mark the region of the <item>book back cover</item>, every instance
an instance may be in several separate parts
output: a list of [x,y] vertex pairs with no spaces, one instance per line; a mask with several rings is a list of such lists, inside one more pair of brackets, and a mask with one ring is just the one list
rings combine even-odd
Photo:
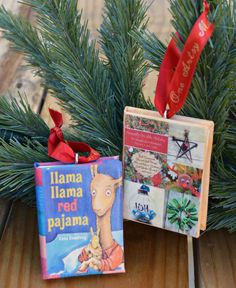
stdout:
[[157,227],[198,238],[200,235],[200,230],[206,229],[210,166],[214,123],[211,121],[180,116],[175,116],[170,119],[166,119],[160,116],[156,111],[152,111],[130,107],[126,107],[124,115],[123,159],[124,175],[124,218]]

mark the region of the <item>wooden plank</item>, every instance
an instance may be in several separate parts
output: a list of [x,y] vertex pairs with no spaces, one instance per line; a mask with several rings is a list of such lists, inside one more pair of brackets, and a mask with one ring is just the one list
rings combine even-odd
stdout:
[[[5,39],[1,39],[0,42],[1,49],[0,50],[0,94],[4,94],[8,91],[15,97],[17,97],[18,91],[27,95],[30,103],[34,111],[38,111],[42,100],[42,91],[40,87],[40,82],[36,77],[36,80],[31,72],[22,66],[23,62],[23,56],[10,50],[10,44]],[[102,21],[102,12],[104,0],[99,0],[94,3],[83,0],[79,1],[79,8],[84,9],[84,19],[89,19],[89,27],[93,38],[99,36],[97,30]],[[163,31],[163,27],[169,25],[162,25],[161,24],[156,22],[156,19],[161,19],[162,23],[164,19],[168,20],[164,23],[168,23],[169,15],[167,9],[167,1],[162,1],[158,0],[153,3],[155,9],[150,9],[149,15],[151,20],[150,27],[156,31],[161,29],[159,34],[163,35],[167,34],[169,28],[167,28],[166,34]],[[28,6],[20,4],[14,0],[1,0],[0,4],[2,4],[8,9],[17,14],[20,14],[31,20],[34,16]],[[0,219],[0,223],[5,221],[1,221],[6,216],[4,213],[8,210],[10,203],[0,199],[1,205],[1,210],[4,215]],[[158,15],[154,15],[154,10],[157,11]],[[43,114],[46,115],[48,111],[44,110]],[[151,93],[147,92],[147,96]],[[5,202],[5,208],[3,209],[4,204]],[[47,101],[51,103],[51,100]]]
[[0,199],[0,242],[1,240],[8,223],[9,217],[9,216],[11,213],[13,206],[13,205],[12,201],[4,200],[5,199]]
[[48,111],[49,108],[56,110],[62,113],[63,118],[63,122],[65,123],[63,127],[65,128],[66,125],[71,122],[71,118],[62,108],[59,104],[59,100],[55,99],[50,93],[48,93],[46,98],[45,99],[44,104],[41,111],[41,116],[50,128],[51,128],[54,126],[53,121]]
[[[158,35],[163,42],[167,42],[170,38],[171,32],[173,30],[170,25],[171,16],[169,12],[169,0],[147,0],[147,4],[152,6],[148,11],[149,23],[149,27],[150,31]],[[102,22],[102,15],[104,3],[104,0],[89,1],[85,0],[78,0],[78,9],[83,9],[83,20],[88,20],[88,28],[90,29],[92,38],[96,38],[98,40],[99,35],[98,30]],[[52,96],[46,97],[46,106],[44,106],[42,113],[42,117],[47,121],[50,127],[53,125],[52,121],[48,115],[48,111],[46,107],[50,107],[54,109],[57,109],[62,112],[66,122],[70,121],[70,117],[66,113],[62,111],[61,107],[58,105],[56,100]],[[145,81],[144,93],[146,97],[150,97],[153,99],[155,91],[157,76],[157,72],[151,72],[147,77]]]
[[[122,287],[122,283],[125,287],[175,287],[188,287],[188,280],[186,264],[188,260],[186,250],[186,242],[183,237],[177,238],[175,233],[166,232],[132,223],[125,223],[125,245],[127,263],[126,267],[128,271],[126,275],[106,277],[102,280],[98,277],[62,280],[53,282],[51,286],[63,287],[67,284],[82,283],[80,287],[97,287],[99,282],[99,287]],[[198,243],[199,249],[197,258],[200,278],[195,280],[199,280],[199,287],[208,288],[213,288],[236,287],[236,251],[235,247],[236,239],[236,233],[231,234],[222,230],[205,233],[200,239]],[[155,0],[149,14],[151,17],[150,21],[151,25],[150,29],[162,37],[162,40],[168,39],[171,29],[168,24],[170,18],[167,12],[168,1]],[[145,95],[153,97],[155,89],[157,73],[153,72],[146,81]],[[34,254],[32,262],[38,260],[39,256],[37,239],[35,237],[33,246]],[[85,14],[89,16],[89,10],[93,7],[89,1],[81,1]],[[39,267],[39,263],[37,262],[37,269],[33,267],[31,271],[35,271],[31,277],[31,281],[38,282]],[[101,16],[101,5],[96,8],[97,15]],[[47,99],[48,103],[53,104],[52,100]],[[139,241],[143,236],[144,242]],[[154,252],[150,257],[150,251]],[[179,259],[177,266],[176,259]],[[144,275],[143,271],[148,274]],[[95,31],[93,35],[97,35]],[[89,25],[92,25],[90,20]],[[101,2],[99,0],[95,3]],[[142,258],[144,256],[144,263]]]
[[[149,23],[148,27],[150,31],[156,34],[163,42],[167,44],[170,39],[173,29],[170,24],[171,16],[169,10],[169,0],[146,0],[147,4],[151,5],[148,11]],[[89,1],[85,0],[79,0],[78,5],[78,9],[83,9],[84,13],[83,18],[85,19],[89,19],[88,26],[91,31],[92,37],[98,37],[98,32],[97,30],[102,22],[102,11],[104,3],[104,0]],[[151,98],[152,100],[154,99],[157,77],[157,72],[154,71],[149,74],[145,80],[144,95]]]
[[100,24],[101,26],[102,20],[102,12],[104,4],[104,0],[89,1],[85,0],[79,0],[78,3],[78,9],[81,10],[82,8],[83,12],[83,20],[87,20],[88,18],[88,28],[89,28],[91,32],[91,36],[94,38],[97,38],[99,34],[98,31]]
[[[21,54],[13,52],[10,48],[10,43],[4,39],[0,39],[0,95],[11,95],[16,98],[19,97],[20,92],[22,96],[26,95],[29,103],[34,111],[38,112],[40,107],[43,96],[43,89],[41,86],[41,81],[39,77],[34,77],[34,74],[27,68],[22,65],[27,64],[23,61],[23,57]],[[30,8],[24,5],[20,4],[16,1],[3,0],[0,3],[15,13],[23,16],[32,21],[34,20],[34,14]],[[4,231],[6,226],[7,220],[9,217],[10,212],[13,206],[13,202],[8,200],[0,199],[0,238]]]
[[[40,280],[39,248],[36,224],[36,215],[34,209],[27,209],[21,204],[17,204],[15,212],[12,216],[11,220],[3,240],[0,244],[1,257],[5,260],[0,263],[0,270],[1,288],[22,287],[75,287],[79,284],[83,287],[122,287],[122,284],[127,287],[188,287],[186,242],[184,237],[176,234],[129,222],[125,224],[125,237],[127,266],[127,274],[101,277],[78,278],[46,282]],[[235,246],[236,234],[229,234],[224,231],[212,231],[201,237],[199,247],[200,287],[236,287],[236,255]],[[167,13],[168,1],[155,0],[150,11],[151,21],[151,30],[156,32],[163,40],[167,39],[170,31],[170,26],[165,24],[169,23],[169,17]],[[96,7],[91,5],[90,1],[80,0],[85,11],[85,16],[94,15],[89,24],[93,30],[92,35],[97,36],[97,23],[91,21],[101,21],[101,13],[103,0],[96,0]],[[10,83],[16,83],[12,86],[22,86],[15,80],[15,74],[21,62],[18,58],[12,58],[8,56],[9,61],[4,63],[12,67]],[[154,72],[146,82],[145,95],[153,97],[156,83],[156,73]],[[0,55],[7,55],[9,46],[1,41]],[[15,0],[5,0],[4,2],[13,10],[18,11]],[[48,98],[47,102],[54,108],[54,103]],[[0,203],[0,214],[5,210]],[[7,88],[7,80],[1,84]],[[45,105],[43,113],[47,114],[47,109]],[[27,82],[29,76],[27,76],[23,82]],[[35,90],[39,89],[34,86]]]
[[[26,95],[30,105],[34,111],[38,111],[41,101],[43,92],[43,88],[41,86],[41,82],[40,78],[34,75],[33,71],[26,67],[26,63],[23,59],[23,55],[15,52],[10,48],[10,43],[4,39],[0,39],[0,43],[1,47],[0,51],[0,95],[7,94],[18,97],[19,92],[22,96]],[[19,14],[23,16],[31,21],[34,21],[34,14],[28,6],[24,5],[20,5],[15,2],[19,10]],[[2,41],[4,43],[2,51]],[[2,53],[3,49],[6,52]]]
[[[20,5],[14,0],[0,0],[0,5],[4,5],[5,8],[11,10],[13,13],[18,14],[20,9]],[[1,43],[0,48],[0,61],[1,63],[4,54],[8,51],[9,47],[9,43],[8,41],[4,39],[0,39],[0,43]],[[0,38],[1,38],[2,31],[1,33],[0,31]]]
[[85,277],[45,281],[41,280],[40,275],[40,266],[39,245],[36,218],[36,211],[32,208],[25,209],[25,205],[17,203],[10,224],[7,229],[3,239],[0,243],[1,258],[5,260],[0,262],[0,270],[1,288],[22,288],[31,287],[38,288],[51,287],[60,288],[77,287],[78,284],[80,288],[94,287],[105,288],[111,287],[115,288],[126,287],[148,287],[152,288],[161,287],[179,287],[183,288],[188,286],[186,238],[180,235],[136,223],[128,222],[124,223],[125,239],[125,252],[127,273],[123,274]]
[[[147,3],[152,5],[148,11],[149,21],[149,25],[148,27],[150,31],[156,34],[163,43],[167,44],[170,39],[171,35],[171,32],[173,32],[173,29],[170,24],[171,16],[169,10],[169,1],[165,0],[148,0]],[[154,99],[157,80],[158,73],[155,71],[151,71],[153,72],[150,72],[145,81],[145,85],[143,90],[146,97],[150,97],[151,101],[152,100]]]
[[199,282],[199,287],[204,288],[223,288],[236,287],[236,251],[235,247],[236,239],[236,233],[231,234],[223,230],[217,231],[211,231],[203,235],[199,240],[199,264],[198,262],[199,270],[198,272],[200,277]]
[[[146,3],[151,7],[148,11],[149,23],[149,31],[156,33],[161,40],[166,43],[170,39],[170,35],[173,30],[170,24],[171,16],[169,10],[169,0],[146,0]],[[88,26],[93,37],[98,37],[98,32],[97,30],[102,22],[102,15],[104,3],[104,0],[89,1],[85,0],[78,0],[78,9],[83,9],[83,19],[89,19]]]

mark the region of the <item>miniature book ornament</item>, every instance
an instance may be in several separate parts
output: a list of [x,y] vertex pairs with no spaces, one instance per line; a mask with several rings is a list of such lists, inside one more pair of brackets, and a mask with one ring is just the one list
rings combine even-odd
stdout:
[[[56,126],[51,131],[49,139],[49,154],[54,153],[55,158],[59,160],[62,154],[64,164],[60,162],[50,163],[35,163],[36,194],[40,243],[42,274],[43,279],[49,279],[84,275],[120,273],[125,272],[124,263],[123,224],[122,205],[123,201],[122,188],[122,165],[117,157],[105,157],[99,158],[99,153],[83,143],[65,142],[60,128],[62,124],[56,120],[62,116],[57,111],[50,111]],[[80,160],[78,164],[69,164],[73,159],[74,147],[83,147],[76,152],[89,152],[89,156],[74,156]]]
[[[203,49],[211,35],[214,28],[213,24],[208,21],[207,16],[209,9],[208,3],[204,1],[204,11],[197,20],[189,36],[181,53],[175,44],[176,38],[172,39],[166,51],[161,67],[156,90],[155,103],[158,112],[129,107],[126,107],[124,114],[123,153],[124,181],[124,218],[177,232],[199,238],[200,230],[206,229],[211,152],[212,148],[214,123],[210,121],[191,118],[175,115],[182,107],[186,99],[197,63]],[[181,38],[177,33],[176,37]]]

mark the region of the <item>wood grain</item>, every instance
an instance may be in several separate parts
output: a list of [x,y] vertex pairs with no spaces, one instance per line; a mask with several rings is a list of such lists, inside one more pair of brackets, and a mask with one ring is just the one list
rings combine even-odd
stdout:
[[184,236],[143,225],[131,222],[126,222],[124,227],[125,235],[125,253],[127,274],[95,276],[45,281],[40,279],[40,266],[39,245],[36,216],[36,211],[32,208],[25,209],[23,204],[18,203],[15,207],[11,220],[3,239],[0,243],[1,258],[5,260],[0,262],[0,288],[36,288],[53,287],[57,288],[72,287],[77,287],[84,288],[91,287],[108,288],[133,287],[140,288],[148,287],[152,288],[161,287],[183,288],[188,286],[186,238]]
[[[2,38],[0,40],[0,95],[10,95],[15,98],[19,98],[19,92],[22,96],[26,95],[29,103],[34,111],[38,112],[41,105],[40,106],[43,96],[43,89],[41,86],[41,81],[39,77],[35,77],[31,70],[27,69],[24,65],[26,64],[23,59],[22,55],[11,50],[9,42]],[[4,0],[0,2],[0,3],[15,13],[23,16],[31,21],[35,20],[34,19],[34,15],[29,7],[18,3],[16,0],[12,1]],[[0,239],[5,228],[13,203],[12,201],[8,201],[0,198]]]
[[[50,93],[48,93],[46,98],[45,99],[44,104],[41,111],[41,116],[50,128],[52,128],[54,125],[53,121],[48,112],[48,108],[52,108],[53,109],[61,112],[63,117],[63,122],[67,125],[71,122],[71,118],[69,114],[65,112],[61,106],[59,104],[59,100],[54,98]],[[64,127],[65,129],[65,126]]]
[[[150,31],[154,33],[165,43],[169,41],[171,34],[173,30],[170,23],[171,16],[169,12],[169,0],[147,0],[147,5],[151,5],[148,11],[149,23],[148,27]],[[78,0],[78,9],[83,11],[83,19],[84,21],[88,20],[88,27],[91,32],[91,38],[99,40],[99,28],[102,23],[102,15],[104,3],[104,0],[89,1],[85,0]],[[149,74],[145,80],[144,93],[146,97],[153,99],[154,97],[157,78],[157,73],[154,71]],[[63,117],[66,118],[66,121],[70,121],[70,117],[64,113],[59,105],[57,105],[57,101],[53,97],[49,95],[46,99],[46,107],[56,107],[59,111],[63,112]],[[52,126],[52,121],[48,117],[47,109],[44,107],[42,114],[45,120],[49,120],[49,126]]]
[[[136,288],[188,287],[186,238],[170,232],[130,222],[125,223],[125,252],[127,273],[122,275],[112,275],[44,281],[40,280],[39,246],[36,215],[36,210],[17,203],[8,225],[3,239],[0,244],[0,288],[36,288],[53,287],[57,288],[72,287],[114,288],[119,287]],[[230,234],[224,230],[205,233],[198,242],[199,249],[198,254],[199,273],[200,277],[199,281],[202,288],[213,288],[236,287],[236,233]],[[26,72],[22,67],[22,56],[11,52],[7,41],[0,39],[0,90],[2,94],[10,89],[15,96],[19,87],[24,90],[25,86],[29,87],[29,91],[33,91],[33,97],[27,92],[29,98],[35,99],[31,102],[35,111],[39,109],[42,99],[36,95],[41,95],[40,82],[35,80],[30,72]],[[148,0],[148,3],[154,2],[149,10],[150,20],[149,24],[150,30],[154,32],[165,42],[169,39],[172,30],[169,24],[170,16],[168,10],[169,4],[167,0]],[[101,17],[104,0],[89,1],[85,0],[79,0],[79,7],[84,9],[84,18],[89,18],[89,25],[93,38],[98,36],[97,29],[102,21]],[[157,73],[153,72],[147,79],[144,94],[153,98],[156,84]],[[0,0],[4,5],[15,13],[23,12],[30,17],[29,11],[20,9],[21,5],[15,0]],[[47,120],[47,105],[54,105],[54,100],[46,98],[43,115]],[[0,223],[8,209],[0,200]]]
[[[61,280],[56,280],[50,281],[51,287],[74,287],[75,283],[80,283],[80,287],[99,287],[103,288],[110,287],[123,287],[121,286],[131,287],[188,287],[188,281],[187,255],[186,242],[186,238],[173,233],[168,232],[131,222],[125,222],[125,251],[127,274],[104,276],[93,276],[95,277]],[[79,7],[84,8],[84,17],[89,16],[89,26],[92,30],[92,37],[97,37],[98,33],[93,29],[101,23],[101,5],[97,4],[104,1],[97,1],[93,5],[88,1],[79,1]],[[48,107],[54,107],[61,111],[61,108],[55,103],[57,102],[52,96],[48,95],[41,115],[51,128],[52,122],[48,115]],[[38,283],[39,287],[47,287],[46,284],[42,285],[38,277],[39,271],[37,267],[37,272],[34,276],[30,276]],[[37,254],[35,261],[39,268],[39,248],[36,248]],[[93,7],[96,12],[94,15]],[[64,113],[64,117],[67,117]]]
[[[29,103],[34,111],[38,111],[42,99],[43,89],[41,86],[41,82],[40,78],[34,75],[33,71],[26,67],[26,63],[22,54],[17,53],[10,49],[10,43],[5,40],[1,38],[0,43],[1,47],[0,51],[0,95],[11,95],[16,98],[19,97],[19,92],[22,96],[26,95]],[[30,7],[20,4],[14,0],[15,6],[10,6],[10,10],[18,11],[18,14],[22,15],[27,19],[33,22],[35,18],[34,14],[30,8]],[[1,52],[6,51],[3,53]]]
[[[170,22],[171,16],[169,10],[169,0],[146,0],[147,5],[150,6],[148,10],[149,23],[148,28],[152,32],[156,34],[166,45],[171,37],[171,32],[173,32],[173,28],[171,27]],[[83,19],[88,19],[88,26],[91,31],[91,37],[98,39],[99,34],[97,30],[98,30],[102,22],[102,15],[104,0],[89,1],[87,0],[78,0],[78,8],[84,10]],[[153,71],[147,77],[145,81],[144,91],[144,95],[149,98],[153,100],[154,98],[156,84],[157,78],[157,72]]]
[[4,200],[5,199],[0,199],[0,242],[1,240],[8,223],[9,216],[12,210],[13,206],[13,205],[12,201]]
[[199,248],[198,264],[199,268],[198,275],[199,273],[199,286],[202,288],[232,288],[236,287],[236,251],[235,247],[236,243],[236,233],[231,234],[223,230],[217,231],[211,231],[203,235],[200,239],[198,244]]

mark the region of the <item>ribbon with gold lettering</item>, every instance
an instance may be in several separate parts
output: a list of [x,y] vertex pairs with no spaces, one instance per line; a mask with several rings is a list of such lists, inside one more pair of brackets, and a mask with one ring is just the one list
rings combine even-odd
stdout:
[[[156,89],[156,93],[154,102],[156,108],[162,116],[171,117],[181,109],[186,99],[199,58],[214,29],[214,25],[206,18],[209,12],[209,5],[206,0],[203,1],[204,6],[204,10],[197,20],[192,29],[182,52],[177,47],[173,37],[165,53],[161,66]],[[177,32],[176,37],[180,38]],[[168,115],[164,115],[166,111]]]
[[[87,144],[82,142],[73,142],[65,141],[61,128],[63,124],[62,114],[60,112],[50,109],[49,110],[50,114],[54,122],[55,127],[50,130],[50,134],[48,140],[48,155],[51,157],[64,163],[86,163],[97,160],[100,156],[99,152],[98,152],[92,148]],[[86,156],[78,154],[80,153],[86,153],[86,152],[90,155]]]

